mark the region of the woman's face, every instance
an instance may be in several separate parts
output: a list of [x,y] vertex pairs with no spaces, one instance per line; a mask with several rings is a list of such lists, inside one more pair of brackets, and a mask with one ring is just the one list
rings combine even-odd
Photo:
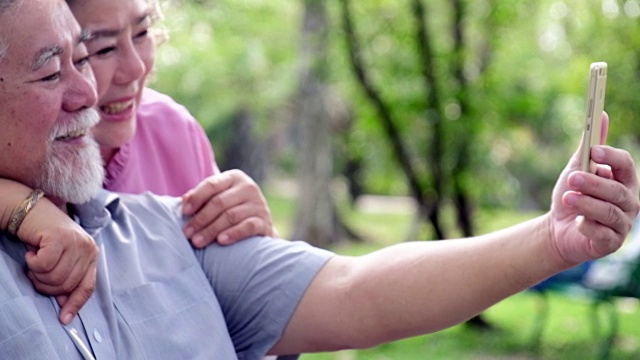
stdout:
[[93,130],[96,141],[100,144],[104,160],[107,164],[120,147],[131,140],[135,132],[136,124],[136,113],[147,76],[153,67],[155,52],[155,43],[149,31],[152,20],[151,8],[146,0],[85,0],[81,1],[73,1],[70,6],[74,15],[84,30],[89,31],[91,35],[86,44],[90,57],[90,63],[96,79],[98,96],[98,110],[102,121]]

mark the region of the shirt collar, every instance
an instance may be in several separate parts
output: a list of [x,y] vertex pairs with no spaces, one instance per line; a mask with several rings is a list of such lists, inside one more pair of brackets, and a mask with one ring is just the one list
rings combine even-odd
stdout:
[[92,235],[108,224],[112,217],[111,215],[117,211],[120,205],[120,199],[118,195],[105,190],[100,190],[97,196],[85,203],[71,205],[74,217],[84,229]]

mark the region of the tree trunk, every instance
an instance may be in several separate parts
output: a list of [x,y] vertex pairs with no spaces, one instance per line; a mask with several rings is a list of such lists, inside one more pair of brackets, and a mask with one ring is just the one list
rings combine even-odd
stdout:
[[463,129],[459,129],[456,138],[462,140],[457,142],[458,152],[454,154],[456,158],[452,176],[454,184],[453,189],[453,198],[456,209],[458,226],[464,237],[470,237],[474,235],[474,229],[472,215],[472,202],[470,198],[465,177],[470,170],[471,145],[477,136],[477,127],[473,122],[472,117],[469,112],[468,95],[468,82],[464,73],[465,58],[464,53],[465,45],[464,29],[465,5],[464,0],[452,0],[454,18],[452,32],[453,32],[454,44],[453,62],[452,66],[457,89],[455,95],[460,111],[460,117],[458,121],[464,124]]
[[445,136],[443,108],[437,79],[432,41],[427,21],[425,7],[421,0],[412,0],[412,12],[416,25],[416,38],[417,48],[420,58],[420,63],[426,97],[426,106],[427,118],[433,129],[430,146],[425,155],[431,159],[430,165],[433,187],[429,201],[429,205],[425,214],[429,219],[434,229],[436,239],[445,239],[447,236],[441,224],[440,218],[442,201],[446,196],[445,179],[447,175],[443,165],[444,155],[444,146],[443,141]]
[[224,166],[225,170],[232,169],[239,169],[245,172],[258,184],[262,184],[265,179],[265,170],[266,158],[265,154],[266,148],[265,144],[255,135],[254,128],[254,119],[249,109],[242,108],[236,111],[232,119],[231,128],[232,135],[224,150]]
[[326,92],[324,81],[326,69],[327,29],[327,16],[324,0],[305,0],[301,40],[301,62],[298,101],[298,115],[301,140],[299,144],[298,168],[300,189],[298,214],[293,236],[294,239],[302,239],[316,246],[325,247],[338,239],[335,211],[330,187],[333,173],[333,159],[329,115],[325,105]]

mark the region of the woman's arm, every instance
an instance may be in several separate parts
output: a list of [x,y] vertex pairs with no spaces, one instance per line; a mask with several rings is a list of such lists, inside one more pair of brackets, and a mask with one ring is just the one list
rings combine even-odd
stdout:
[[[47,199],[43,198],[38,200],[26,216],[17,231],[17,237],[26,244],[28,250],[25,256],[29,271],[27,275],[39,292],[55,296],[61,307],[59,318],[65,324],[69,323],[94,292],[98,249],[92,238],[66,214]],[[0,229],[6,230],[12,216],[18,209],[23,201],[33,190],[12,180],[0,179]]]

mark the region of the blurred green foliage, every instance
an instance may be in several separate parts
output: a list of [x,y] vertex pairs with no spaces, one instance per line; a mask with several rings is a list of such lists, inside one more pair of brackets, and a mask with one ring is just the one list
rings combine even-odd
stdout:
[[[459,325],[433,334],[415,337],[386,344],[363,350],[347,350],[330,353],[307,354],[300,356],[301,360],[479,360],[595,360],[602,359],[601,355],[605,329],[600,329],[601,333],[594,336],[591,320],[592,314],[592,304],[585,298],[573,298],[553,293],[549,298],[550,312],[540,347],[535,347],[532,336],[539,311],[539,300],[532,292],[524,292],[511,297],[496,305],[484,313],[487,319],[500,328],[495,331],[481,332],[463,325]],[[620,327],[617,340],[608,359],[615,360],[627,360],[638,359],[640,355],[640,328],[637,323],[640,318],[638,302],[633,299],[621,299],[615,304],[620,314]],[[600,316],[607,312],[600,308]]]
[[[606,107],[611,119],[609,143],[624,147],[637,155],[640,126],[637,120],[640,103],[634,98],[639,91],[640,27],[640,5],[638,0],[543,0],[532,2],[505,0],[467,0],[465,70],[470,85],[471,115],[480,132],[474,145],[472,177],[467,181],[480,206],[547,206],[551,187],[559,172],[579,143],[584,114],[589,64],[596,60],[610,63]],[[230,135],[228,123],[239,109],[249,110],[256,120],[259,134],[265,140],[286,137],[295,118],[292,114],[298,78],[297,60],[303,1],[224,0],[174,1],[163,3],[170,40],[158,49],[157,76],[152,86],[171,95],[190,109],[206,128],[219,158],[224,159],[223,148]],[[416,165],[424,167],[426,143],[431,142],[414,36],[415,29],[408,1],[371,0],[352,2],[356,29],[363,45],[364,57],[378,89],[393,108],[403,135],[416,154]],[[342,149],[363,160],[363,176],[368,193],[407,194],[406,184],[382,135],[376,114],[355,82],[348,60],[338,1],[326,1],[331,19],[330,49],[326,55],[330,66],[329,82],[355,117],[347,142],[340,144]],[[426,1],[428,24],[433,37],[437,69],[446,74],[452,62],[452,9],[449,0]],[[444,75],[440,85],[447,112],[447,127],[452,131],[458,126],[453,80]],[[293,150],[285,147],[269,155],[269,165],[289,172],[293,167]],[[455,144],[455,137],[445,142]]]

